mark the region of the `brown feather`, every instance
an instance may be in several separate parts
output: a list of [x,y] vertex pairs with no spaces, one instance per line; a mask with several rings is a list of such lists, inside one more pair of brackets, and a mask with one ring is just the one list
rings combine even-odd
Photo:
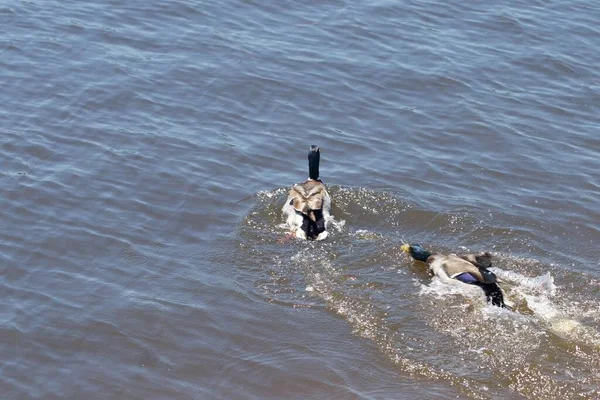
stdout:
[[459,274],[467,272],[472,275],[479,281],[483,283],[487,283],[481,272],[478,267],[466,260],[457,256],[451,255],[441,255],[438,254],[430,256],[427,260],[427,263],[431,263],[435,260],[439,260],[441,258],[443,262],[443,267],[447,274],[451,277],[455,276]]
[[492,267],[492,259],[493,257],[491,253],[487,252],[480,252],[482,253],[459,254],[457,256],[471,263],[477,267],[486,269]]
[[314,221],[316,216],[310,211],[322,209],[323,205],[323,198],[327,192],[322,182],[313,180],[309,180],[303,183],[295,185],[290,191],[288,196],[292,198],[292,205],[295,210],[310,217]]

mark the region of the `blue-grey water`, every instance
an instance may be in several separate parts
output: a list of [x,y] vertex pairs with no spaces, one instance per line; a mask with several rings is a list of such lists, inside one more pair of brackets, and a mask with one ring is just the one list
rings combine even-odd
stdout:
[[[600,5],[591,0],[411,1],[255,1],[249,0],[97,1],[0,1],[0,368],[0,394],[7,399],[600,399],[600,69]],[[481,293],[444,286],[399,251],[402,241],[419,242],[438,252],[491,250],[497,256],[493,270],[501,278],[513,311],[488,306]],[[326,242],[280,241],[286,235],[281,209],[290,185],[307,178],[306,154],[311,143],[321,146],[321,174],[332,196],[335,223]]]

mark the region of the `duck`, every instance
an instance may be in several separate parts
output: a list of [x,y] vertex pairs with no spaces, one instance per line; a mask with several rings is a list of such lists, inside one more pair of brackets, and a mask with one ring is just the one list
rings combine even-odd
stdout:
[[508,308],[504,300],[504,295],[502,290],[499,285],[495,274],[487,269],[492,266],[492,254],[488,252],[473,253],[465,254],[445,254],[433,253],[425,249],[419,244],[403,244],[400,249],[409,255],[415,260],[423,262],[427,264],[431,272],[443,282],[448,284],[469,285],[479,286],[484,291],[487,301],[493,305],[503,308]]
[[316,145],[311,145],[308,155],[308,161],[309,177],[305,182],[294,185],[289,192],[287,199],[282,210],[286,220],[286,225],[291,231],[290,235],[301,239],[312,240],[324,240],[328,235],[327,229],[330,219],[331,199],[328,193],[325,185],[320,178],[319,174],[320,154],[320,148]]

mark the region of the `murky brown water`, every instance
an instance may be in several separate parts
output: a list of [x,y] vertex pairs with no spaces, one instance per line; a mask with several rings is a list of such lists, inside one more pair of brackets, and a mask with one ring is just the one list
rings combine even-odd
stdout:
[[[600,9],[592,2],[503,1],[499,3],[427,2],[235,2],[97,2],[69,3],[28,1],[0,5],[0,162],[0,293],[5,304],[0,312],[1,392],[4,398],[333,399],[595,399],[600,397],[600,239],[599,85]],[[437,251],[489,250],[498,255],[494,268],[517,312],[487,306],[481,292],[444,287],[399,251],[402,240],[420,242]],[[326,242],[278,242],[285,233],[281,209],[289,185],[306,178],[306,154],[311,143],[322,147],[321,175],[330,188],[336,224]]]

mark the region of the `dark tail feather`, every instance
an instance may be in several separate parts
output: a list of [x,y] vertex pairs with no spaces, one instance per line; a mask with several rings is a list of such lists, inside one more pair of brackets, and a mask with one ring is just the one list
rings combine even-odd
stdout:
[[316,239],[321,232],[325,231],[325,221],[321,210],[313,210],[310,212],[314,213],[315,221],[303,214],[303,219],[302,230],[306,233],[307,239],[312,240]]
[[503,294],[500,288],[497,283],[493,283],[487,284],[480,283],[477,285],[482,288],[485,294],[488,301],[492,303],[492,305],[500,307],[505,308],[506,306],[504,302]]

